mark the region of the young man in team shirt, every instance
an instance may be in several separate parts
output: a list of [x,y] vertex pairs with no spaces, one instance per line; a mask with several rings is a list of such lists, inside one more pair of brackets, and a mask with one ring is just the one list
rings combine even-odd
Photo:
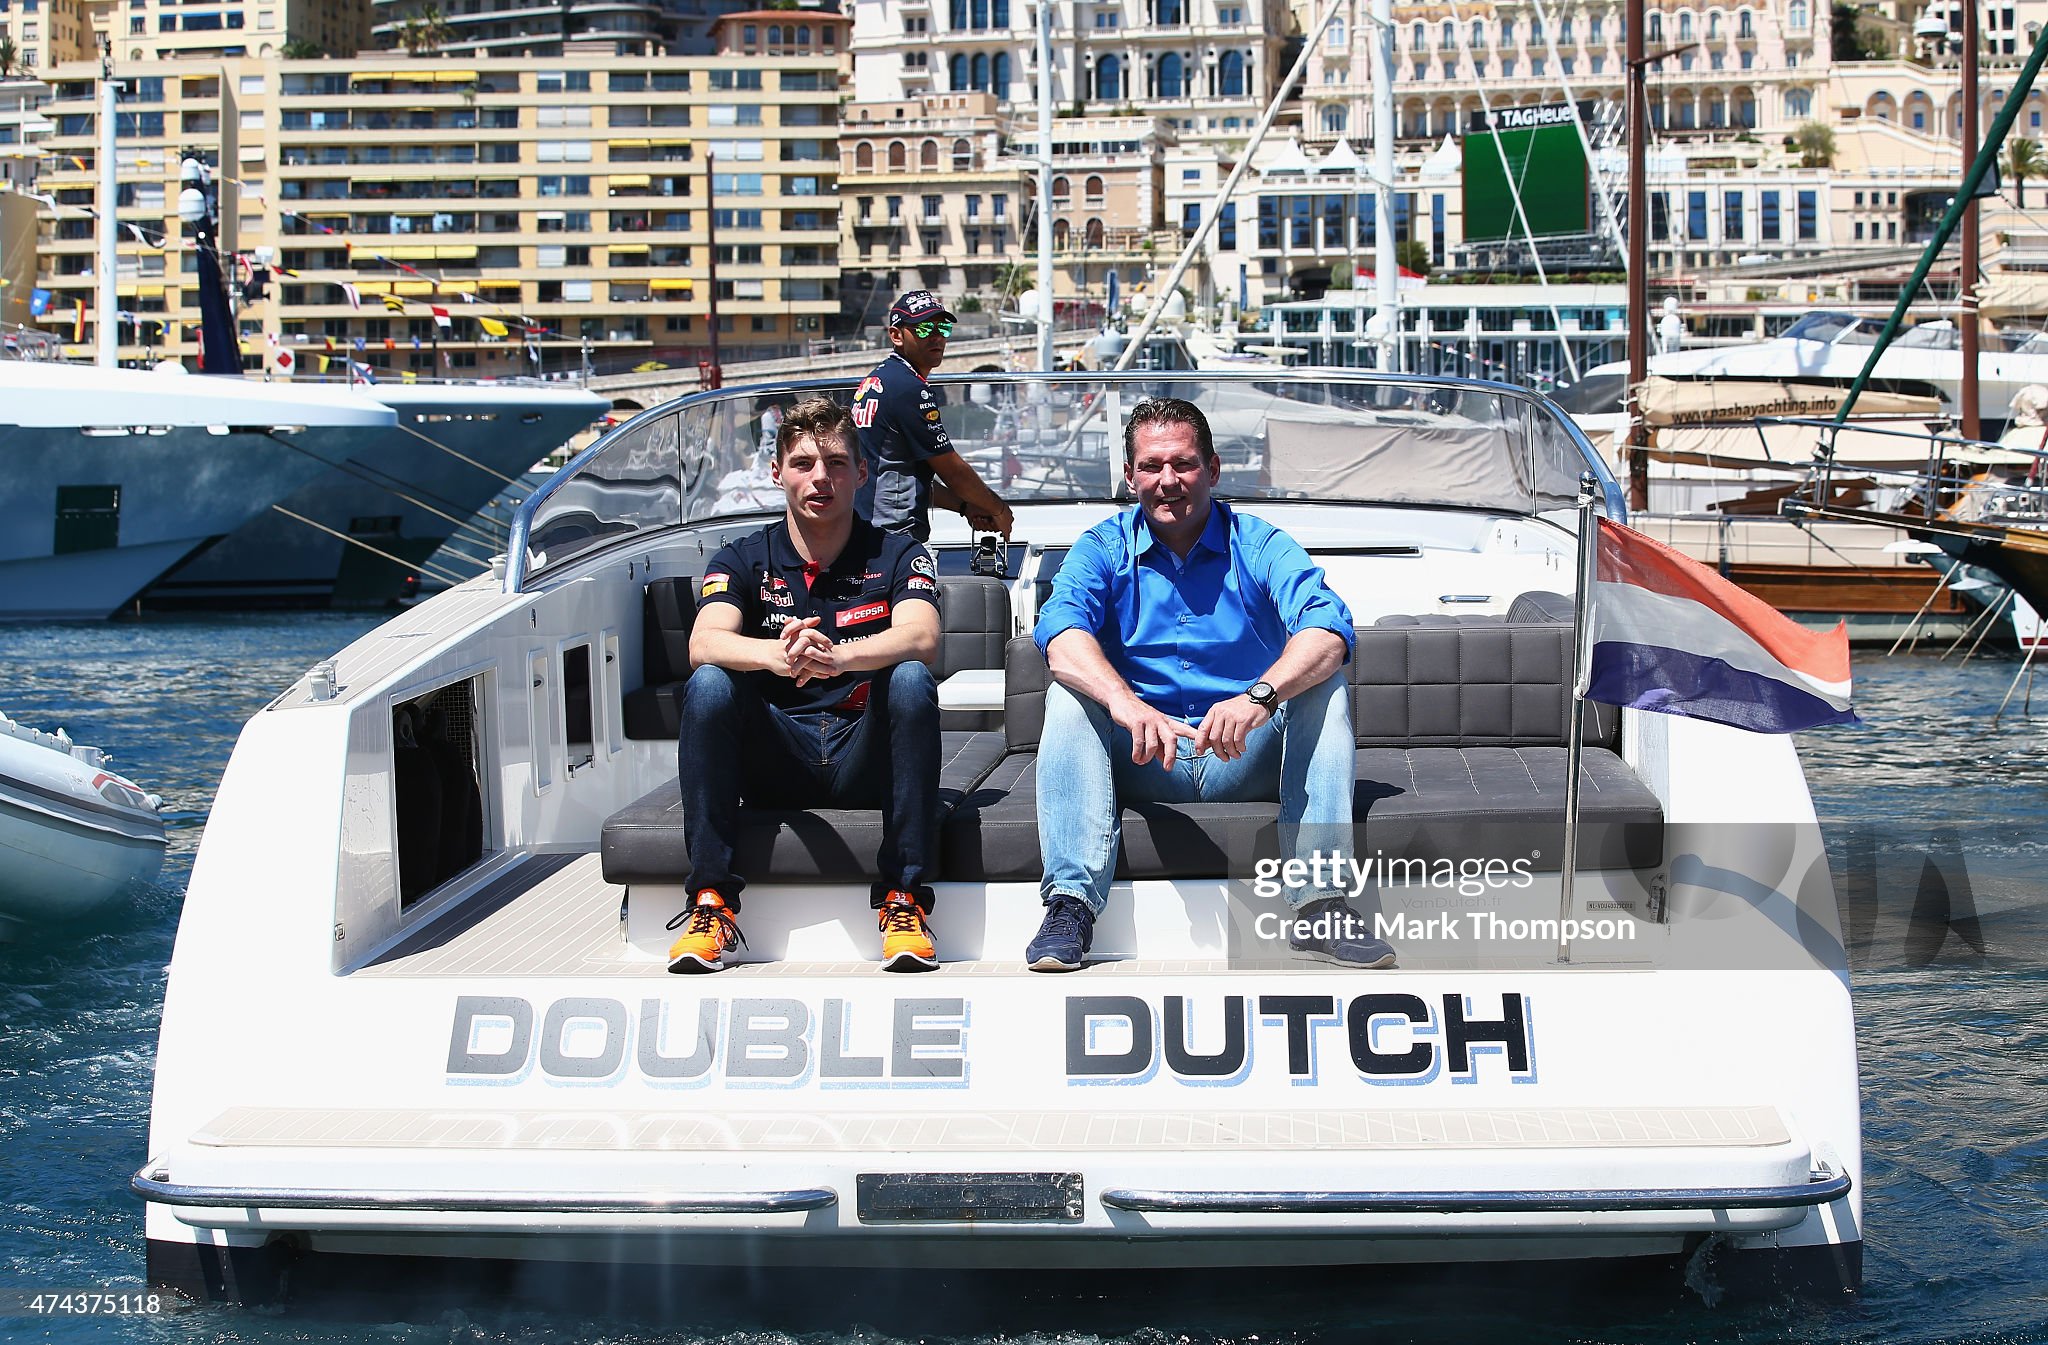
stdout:
[[853,415],[873,481],[862,493],[861,512],[883,530],[904,531],[922,542],[929,539],[932,506],[964,514],[976,532],[999,532],[1008,537],[1013,528],[1012,512],[954,448],[941,418],[941,397],[927,381],[942,359],[956,318],[929,290],[914,290],[901,295],[889,309],[885,328],[893,351],[858,385],[853,400]]
[[882,959],[887,970],[923,970],[938,964],[927,920],[936,861],[940,736],[936,684],[925,661],[937,654],[940,628],[935,568],[927,548],[905,533],[882,531],[855,513],[855,496],[868,474],[848,411],[818,397],[792,408],[779,425],[772,474],[788,501],[785,519],[724,546],[707,567],[689,649],[693,666],[681,709],[679,771],[693,898],[670,925],[681,930],[669,952],[672,972],[716,972],[741,935],[736,921],[744,880],[731,869],[740,808],[879,807],[885,815],[872,899],[883,938]]

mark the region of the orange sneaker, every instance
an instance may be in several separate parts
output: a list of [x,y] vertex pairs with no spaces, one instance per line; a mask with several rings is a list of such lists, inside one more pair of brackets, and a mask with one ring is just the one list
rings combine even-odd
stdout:
[[745,941],[719,893],[711,888],[697,893],[695,901],[668,922],[667,928],[683,930],[670,947],[668,970],[672,973],[696,974],[720,971],[724,968],[723,954],[737,944],[744,946]]
[[912,894],[902,891],[890,891],[878,913],[878,925],[883,935],[882,960],[883,969],[889,971],[916,971],[937,969],[939,962],[925,913]]

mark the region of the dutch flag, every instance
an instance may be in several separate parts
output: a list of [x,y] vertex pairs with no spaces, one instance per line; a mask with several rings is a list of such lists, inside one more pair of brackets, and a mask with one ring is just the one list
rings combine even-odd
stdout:
[[1585,700],[1701,719],[1755,732],[1782,734],[1824,725],[1859,722],[1850,708],[1850,658],[1845,624],[1824,633],[1805,629],[1703,565],[1638,532],[1603,518],[1598,520],[1597,552],[1590,608],[1589,661],[1580,683]]

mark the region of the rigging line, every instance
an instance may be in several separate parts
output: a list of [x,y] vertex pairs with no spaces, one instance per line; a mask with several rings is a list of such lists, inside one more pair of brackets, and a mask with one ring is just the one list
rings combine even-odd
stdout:
[[281,445],[394,496],[448,522],[459,529],[466,526],[467,521],[405,492],[386,482],[377,479],[351,460],[334,461],[266,431],[264,436]]
[[2030,671],[2035,657],[2042,646],[2042,640],[2038,630],[2034,641],[2029,644],[2027,653],[1992,721],[1994,727],[1996,727],[2017,688],[2022,677],[2027,677],[2029,684],[2028,702],[2023,703],[2023,713],[2026,705],[2030,704],[2031,688]]
[[507,475],[436,440],[424,433],[401,424],[398,428],[421,439],[440,451],[484,472],[507,484],[518,485],[518,477]]
[[1503,174],[1513,198],[1516,216],[1520,219],[1533,263],[1556,331],[1560,332],[1560,344],[1573,381],[1579,381],[1581,374],[1569,340],[1562,337],[1563,327],[1562,317],[1550,290],[1546,272],[1539,253],[1522,199],[1518,180],[1509,165],[1498,126],[1493,125],[1490,102],[1480,62],[1471,55],[1468,30],[1457,0],[1449,0],[1456,32],[1474,72],[1474,83],[1481,101],[1483,115],[1493,132],[1493,141]]
[[422,572],[452,585],[467,582],[469,577],[458,576],[452,572],[439,570],[422,562],[411,561],[381,549],[285,508],[282,504],[272,503],[271,508],[287,517],[395,563],[408,570]]
[[[1993,623],[2005,604],[2005,599],[2001,598],[1997,604],[1987,606],[1976,615],[1954,642],[1940,657],[1940,661],[1945,662],[1948,656],[1956,652],[1978,629],[1979,625]],[[2011,590],[2007,590],[2010,597]]]
[[1916,646],[1919,637],[1917,633],[1921,622],[1941,595],[1960,566],[1959,564],[1939,573],[1938,581],[1925,601],[1887,652],[1887,657],[1894,656],[1911,635]]
[[[1576,114],[1577,101],[1557,47],[1556,33],[1542,0],[1532,0],[1537,20],[1543,26],[1547,53],[1551,66],[1559,71],[1559,84],[1566,102],[1575,108],[1572,123],[1577,132],[1593,180],[1602,218],[1607,227],[1618,250],[1625,250],[1625,243],[1606,177],[1602,174],[1589,136],[1583,123]],[[1568,15],[1572,0],[1567,0],[1563,7]]]
[[[1995,620],[1987,623],[1958,664],[1965,663],[1975,654],[1978,647],[1997,624]],[[2002,612],[2016,601],[2018,596],[2017,590],[2009,587],[2004,596],[1993,610],[1994,614]],[[2017,634],[2017,625],[2014,632]]]

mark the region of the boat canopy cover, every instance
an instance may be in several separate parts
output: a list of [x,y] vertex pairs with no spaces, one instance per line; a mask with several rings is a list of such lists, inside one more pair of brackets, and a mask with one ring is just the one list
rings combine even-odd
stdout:
[[[1722,380],[1679,380],[1653,375],[1638,386],[1645,422],[1654,427],[1703,422],[1747,421],[1756,416],[1832,416],[1842,402],[1843,390],[1829,385],[1733,378]],[[1942,418],[1943,412],[1939,399],[1867,390],[1857,400],[1858,415]]]

